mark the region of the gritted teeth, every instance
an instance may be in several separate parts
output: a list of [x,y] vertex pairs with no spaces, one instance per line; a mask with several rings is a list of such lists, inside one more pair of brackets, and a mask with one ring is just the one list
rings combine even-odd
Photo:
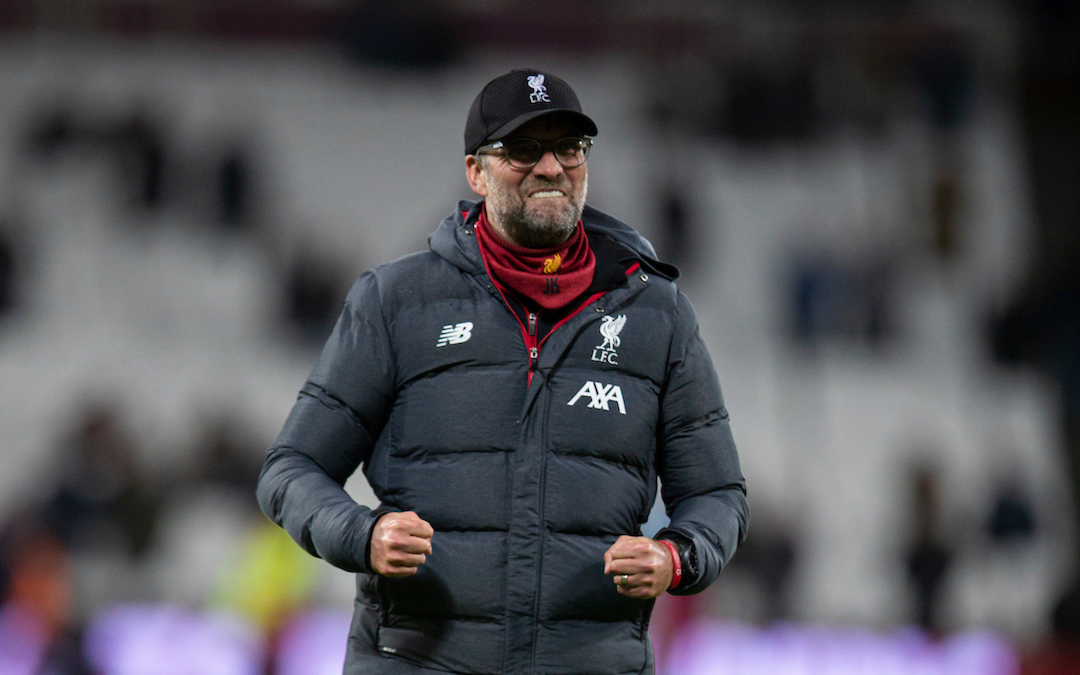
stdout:
[[533,193],[528,196],[535,198],[541,198],[560,197],[565,196],[565,193],[560,190],[541,190]]

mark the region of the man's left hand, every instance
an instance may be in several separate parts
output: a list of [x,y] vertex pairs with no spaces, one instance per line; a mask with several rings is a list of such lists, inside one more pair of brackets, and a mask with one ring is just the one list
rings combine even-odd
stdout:
[[635,537],[623,535],[604,553],[605,574],[612,574],[618,591],[622,595],[639,599],[649,599],[657,597],[670,587],[674,571],[673,561],[669,550],[664,544],[645,537]]

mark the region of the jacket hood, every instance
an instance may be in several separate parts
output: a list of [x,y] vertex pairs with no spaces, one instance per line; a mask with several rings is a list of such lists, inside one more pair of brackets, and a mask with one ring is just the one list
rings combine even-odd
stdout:
[[[483,201],[460,200],[454,212],[444,219],[436,231],[429,235],[428,242],[432,251],[452,264],[473,274],[481,274],[484,269],[472,227],[478,217]],[[582,220],[587,234],[597,234],[609,237],[631,251],[645,269],[673,281],[680,276],[679,270],[671,264],[660,262],[651,243],[630,226],[586,204],[582,214]]]

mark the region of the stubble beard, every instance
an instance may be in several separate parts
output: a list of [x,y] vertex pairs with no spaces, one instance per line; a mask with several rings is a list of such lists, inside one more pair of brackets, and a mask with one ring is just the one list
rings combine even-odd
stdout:
[[[573,234],[583,210],[588,186],[587,173],[580,182],[578,193],[572,192],[572,185],[568,179],[564,182],[542,182],[538,186],[534,180],[526,187],[523,183],[518,190],[513,190],[496,181],[489,181],[489,193],[486,199],[486,207],[491,218],[501,225],[511,242],[527,248],[549,248],[561,244]],[[566,208],[556,213],[528,210],[527,190],[549,186],[563,190],[569,197],[570,202]]]

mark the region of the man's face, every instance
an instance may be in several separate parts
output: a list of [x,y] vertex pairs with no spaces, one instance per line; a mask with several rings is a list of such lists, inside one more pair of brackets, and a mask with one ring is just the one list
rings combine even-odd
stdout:
[[[547,151],[535,166],[528,169],[514,168],[501,154],[493,153],[479,158],[473,155],[466,157],[467,176],[472,189],[485,198],[488,218],[496,232],[512,243],[529,248],[544,248],[559,245],[572,234],[583,210],[587,191],[587,164],[567,170],[558,162],[552,152]],[[550,115],[530,121],[502,140],[509,141],[518,138],[531,138],[547,144],[561,138],[580,135],[577,127],[557,115]]]

